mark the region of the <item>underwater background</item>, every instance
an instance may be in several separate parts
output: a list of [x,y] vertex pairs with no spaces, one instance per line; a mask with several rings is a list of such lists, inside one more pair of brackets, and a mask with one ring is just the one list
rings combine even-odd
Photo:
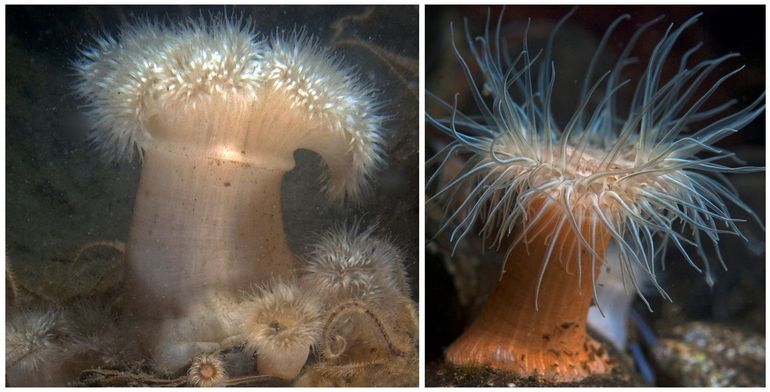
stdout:
[[[585,381],[577,385],[765,385],[765,232],[750,216],[731,204],[732,217],[748,220],[738,225],[750,241],[727,235],[720,237],[720,246],[728,270],[715,266],[716,282],[712,288],[707,285],[703,275],[694,270],[673,247],[669,247],[660,283],[673,299],[672,304],[653,292],[647,296],[653,310],[651,314],[638,298],[632,307],[655,335],[656,343],[648,345],[640,336],[635,322],[630,325],[630,341],[639,343],[641,354],[651,362],[653,379],[644,379],[630,353],[614,353],[627,361],[626,376]],[[674,72],[681,55],[699,42],[705,43],[688,64],[734,52],[741,55],[716,69],[714,74],[720,76],[742,65],[746,67],[720,87],[705,105],[711,107],[734,98],[738,101],[734,109],[745,107],[765,91],[765,6],[580,6],[558,33],[554,47],[556,74],[553,103],[557,123],[565,125],[576,106],[581,84],[594,51],[610,23],[625,12],[632,16],[615,30],[594,73],[595,78],[606,70],[639,26],[662,15],[664,19],[645,33],[633,53],[643,64],[671,22],[676,26],[698,13],[704,13],[679,39],[668,59]],[[479,236],[467,236],[451,257],[452,245],[444,232],[426,245],[426,386],[543,386],[538,381],[517,379],[488,369],[475,371],[459,370],[443,363],[443,350],[469,325],[498,279],[503,257],[492,250],[482,251]],[[478,84],[482,77],[468,50],[464,30],[466,21],[472,38],[483,34],[487,17],[493,32],[503,7],[471,6],[461,7],[426,6],[426,91],[450,104],[458,92],[458,110],[468,115],[479,115],[451,43],[453,38]],[[555,23],[571,10],[572,6],[534,6],[506,6],[501,33],[508,42],[509,53],[518,53],[530,17],[529,44],[535,54],[544,46]],[[732,151],[749,166],[765,166],[766,112],[739,132],[721,141],[718,145]],[[740,196],[765,222],[765,173],[727,175]],[[430,158],[449,140],[429,123],[426,127],[426,159]],[[441,224],[441,206],[426,205],[426,237],[432,240]],[[446,113],[432,97],[426,95],[426,112],[434,115]],[[695,337],[708,344],[724,341],[719,352],[698,347],[690,341]],[[637,64],[624,70],[623,79],[632,78],[632,87],[643,67]],[[730,350],[752,353],[739,358],[725,355]],[[708,89],[718,77],[712,77],[698,91]],[[426,167],[426,179],[436,168]],[[450,22],[454,23],[454,38],[450,33]]]

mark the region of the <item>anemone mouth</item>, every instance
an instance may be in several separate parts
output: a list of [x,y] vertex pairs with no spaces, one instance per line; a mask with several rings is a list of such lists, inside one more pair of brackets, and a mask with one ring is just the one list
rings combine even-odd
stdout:
[[268,286],[258,288],[242,306],[243,331],[247,339],[248,346],[257,353],[267,350],[271,352],[284,349],[308,348],[317,341],[322,327],[320,303],[294,285],[282,282],[275,282]]
[[[443,119],[426,115],[427,120],[450,138],[451,142],[426,163],[438,167],[426,184],[437,189],[428,201],[444,203],[445,213],[440,232],[447,230],[455,246],[470,233],[478,232],[494,246],[508,245],[508,255],[518,243],[526,243],[547,228],[554,231],[551,241],[563,232],[571,232],[576,236],[575,259],[584,250],[592,259],[601,260],[590,235],[597,230],[605,230],[617,246],[622,269],[641,295],[632,264],[641,267],[642,274],[667,298],[656,280],[656,264],[663,262],[668,245],[676,248],[694,269],[705,273],[708,284],[713,282],[710,261],[702,247],[711,242],[720,264],[724,266],[718,243],[720,234],[743,236],[729,210],[729,203],[738,207],[763,226],[761,219],[743,202],[723,174],[764,171],[762,167],[731,166],[725,163],[735,155],[714,144],[756,119],[764,110],[764,93],[747,106],[727,114],[734,101],[708,108],[703,107],[723,82],[741,70],[742,66],[712,81],[714,71],[736,55],[731,54],[693,64],[688,61],[701,45],[689,49],[681,60],[671,60],[668,56],[682,32],[697,21],[698,14],[676,28],[672,24],[654,49],[638,81],[623,80],[624,69],[634,61],[631,56],[637,42],[660,18],[644,24],[635,32],[609,71],[597,77],[597,59],[604,51],[614,30],[628,15],[621,16],[611,24],[597,48],[583,82],[577,107],[567,124],[558,125],[551,110],[556,68],[551,57],[556,34],[571,12],[553,28],[546,47],[541,52],[531,51],[525,39],[520,53],[505,52],[509,45],[500,37],[502,14],[495,32],[488,27],[484,35],[472,39],[466,22],[465,34],[471,57],[464,58],[453,41],[453,49],[467,79],[479,115],[467,115],[457,110],[457,97],[454,104],[438,101],[451,114]],[[468,156],[459,173],[442,183],[439,175],[454,156]],[[484,78],[481,83],[476,80],[469,64],[475,62]],[[664,65],[672,62],[677,71],[673,76],[664,77]],[[631,88],[631,103],[620,101],[619,92]],[[538,202],[561,213],[555,214],[532,208]],[[702,260],[698,264],[689,254],[692,248]],[[547,266],[550,253],[541,262]]]
[[220,353],[206,353],[201,354],[194,358],[187,374],[187,381],[190,386],[203,387],[207,387],[220,386],[228,377]]

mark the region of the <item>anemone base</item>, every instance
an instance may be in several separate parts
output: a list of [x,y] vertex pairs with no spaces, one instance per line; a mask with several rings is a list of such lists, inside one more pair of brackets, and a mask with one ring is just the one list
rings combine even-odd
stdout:
[[[610,371],[613,366],[609,356],[600,343],[587,336],[582,344],[577,347],[566,347],[562,345],[546,344],[538,348],[534,348],[529,345],[518,345],[505,335],[496,337],[472,335],[464,335],[448,347],[445,353],[446,360],[456,365],[476,367],[485,366],[509,372],[521,377],[533,377],[554,382],[571,382],[581,380],[591,375],[604,374]],[[541,335],[540,340],[546,340]]]
[[288,347],[278,350],[265,350],[257,353],[257,364],[256,369],[258,374],[272,376],[287,380],[291,380],[297,377],[304,366],[309,355],[309,347]]
[[[445,352],[446,359],[453,364],[463,366],[486,366],[511,372],[522,377],[535,376],[553,382],[577,381],[593,374],[607,373],[611,368],[607,352],[587,334],[587,314],[593,298],[591,291],[594,279],[600,268],[599,258],[592,258],[590,251],[578,245],[578,239],[571,227],[561,224],[552,229],[553,222],[565,218],[561,204],[538,202],[529,207],[532,212],[543,209],[546,217],[551,217],[551,225],[524,241],[517,243],[510,253],[505,272],[485,303],[480,313],[470,326]],[[610,236],[603,229],[596,228],[593,250],[603,258]],[[593,232],[589,224],[581,230]]]

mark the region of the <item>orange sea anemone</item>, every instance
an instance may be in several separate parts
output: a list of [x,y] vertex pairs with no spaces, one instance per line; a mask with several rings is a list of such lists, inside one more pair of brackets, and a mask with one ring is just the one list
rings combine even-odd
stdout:
[[[743,236],[727,207],[731,203],[763,224],[728,182],[723,174],[761,172],[763,167],[730,166],[726,163],[734,154],[714,144],[750,123],[764,111],[764,93],[747,106],[725,115],[733,101],[710,108],[703,105],[726,80],[744,68],[740,67],[712,81],[712,73],[737,55],[731,54],[693,64],[688,61],[699,46],[689,49],[682,59],[671,59],[670,52],[683,32],[697,21],[696,15],[677,27],[670,26],[655,47],[638,81],[623,78],[624,69],[635,61],[630,55],[646,31],[660,19],[642,25],[629,41],[612,67],[601,73],[595,59],[604,51],[613,30],[629,16],[624,15],[610,25],[583,80],[578,106],[567,123],[558,124],[552,112],[556,66],[551,60],[556,33],[567,17],[556,25],[543,52],[532,52],[525,37],[522,51],[510,53],[501,35],[502,13],[496,29],[474,39],[465,29],[471,56],[483,75],[483,82],[475,80],[466,59],[454,48],[481,115],[465,115],[456,109],[457,101],[442,104],[451,113],[443,119],[428,115],[427,121],[454,140],[427,163],[439,167],[427,184],[432,187],[453,155],[469,158],[455,177],[439,186],[429,201],[443,200],[446,207],[444,227],[456,243],[476,231],[495,245],[508,247],[501,280],[470,327],[444,352],[448,361],[458,365],[487,365],[526,377],[535,376],[554,381],[571,381],[606,372],[612,367],[603,348],[586,334],[586,314],[596,291],[595,282],[609,244],[615,244],[625,283],[639,292],[640,273],[664,296],[668,296],[658,282],[659,267],[668,246],[676,248],[693,268],[711,280],[713,265],[703,247],[714,247],[717,261],[724,266],[719,250],[719,236],[727,234]],[[622,108],[617,95],[633,85],[631,105]],[[674,61],[675,74],[663,73],[664,65]],[[692,247],[701,260],[693,258],[686,247]]]

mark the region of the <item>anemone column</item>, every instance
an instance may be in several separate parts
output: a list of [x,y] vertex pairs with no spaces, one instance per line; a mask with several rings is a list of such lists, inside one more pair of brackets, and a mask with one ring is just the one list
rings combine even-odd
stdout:
[[[281,139],[286,133],[272,132],[259,127],[292,126],[291,122],[252,125],[264,114],[238,95],[225,98],[207,98],[195,105],[181,105],[173,112],[163,112],[150,119],[148,129],[153,142],[145,148],[141,179],[135,203],[127,248],[124,299],[127,318],[142,321],[138,334],[155,359],[164,364],[183,362],[198,351],[215,345],[231,334],[232,327],[228,320],[228,309],[237,302],[237,293],[256,283],[290,275],[293,267],[293,257],[287,245],[283,228],[280,190],[282,175],[294,166],[291,143]],[[147,325],[166,325],[160,331]],[[279,141],[271,140],[270,135],[279,135]]]
[[[596,255],[581,244],[572,227],[566,221],[563,206],[554,202],[549,204],[540,199],[534,201],[529,209],[532,217],[541,209],[546,209],[541,217],[544,229],[513,246],[506,263],[506,271],[486,301],[480,313],[470,326],[445,352],[447,360],[458,365],[487,365],[523,376],[539,376],[556,381],[570,381],[582,379],[591,374],[603,373],[609,369],[607,356],[600,344],[587,335],[586,328],[587,313],[593,298],[591,294],[594,276],[598,275],[601,263],[597,259],[603,256],[610,237],[606,230],[598,228],[592,241],[590,224],[581,225],[581,235],[589,240]],[[518,230],[525,230],[520,224]]]
[[[194,159],[157,152],[145,154],[141,180],[135,204],[129,236],[125,282],[134,314],[145,314],[163,317],[182,314],[183,304],[163,301],[172,292],[186,299],[184,305],[197,302],[199,295],[210,289],[244,289],[254,282],[285,276],[291,272],[293,257],[287,246],[284,233],[274,229],[283,227],[280,195],[281,178],[286,169],[281,167],[258,167],[248,163],[212,158]],[[180,278],[169,282],[169,275]]]

